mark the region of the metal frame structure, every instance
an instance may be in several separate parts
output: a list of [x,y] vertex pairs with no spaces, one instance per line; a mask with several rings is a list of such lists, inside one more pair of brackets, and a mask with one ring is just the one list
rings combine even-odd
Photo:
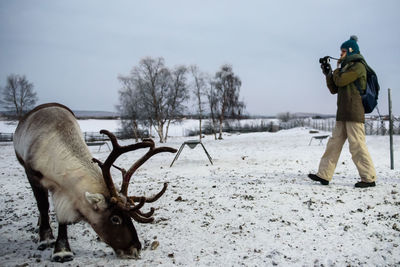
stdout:
[[205,147],[201,141],[202,140],[187,140],[189,141],[185,141],[181,146],[171,164],[170,166],[171,168],[173,164],[178,158],[182,151],[185,146],[186,145],[193,149],[199,144],[202,146],[211,164],[213,165],[212,159]]

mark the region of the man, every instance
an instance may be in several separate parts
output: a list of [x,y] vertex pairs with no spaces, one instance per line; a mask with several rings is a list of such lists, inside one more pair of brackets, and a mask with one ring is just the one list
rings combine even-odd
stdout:
[[323,185],[328,185],[332,178],[344,143],[347,139],[349,143],[349,148],[352,155],[352,159],[358,170],[361,180],[355,184],[355,187],[362,188],[375,186],[376,174],[371,158],[366,146],[364,122],[364,110],[360,94],[358,87],[365,91],[366,85],[366,68],[367,64],[360,52],[356,36],[350,36],[352,37],[341,45],[341,56],[338,62],[338,67],[333,73],[329,64],[322,64],[321,67],[326,77],[327,85],[332,94],[338,94],[337,101],[336,125],[327,144],[326,150],[320,161],[318,172],[317,174],[309,174],[308,177],[315,181],[319,182]]

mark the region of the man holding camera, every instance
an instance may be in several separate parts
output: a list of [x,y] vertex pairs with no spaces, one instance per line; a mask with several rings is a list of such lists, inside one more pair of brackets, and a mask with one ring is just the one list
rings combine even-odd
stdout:
[[332,72],[328,57],[320,59],[321,67],[323,72],[326,77],[327,86],[332,94],[338,94],[337,101],[336,125],[327,144],[326,150],[320,161],[318,172],[317,174],[309,174],[308,177],[313,180],[319,182],[323,185],[328,185],[332,178],[344,143],[347,139],[349,143],[349,148],[352,155],[352,159],[358,170],[361,180],[355,184],[355,187],[362,188],[375,186],[376,174],[374,166],[367,148],[365,139],[364,116],[364,109],[358,87],[365,91],[366,85],[366,63],[363,57],[360,53],[356,36],[350,36],[352,37],[341,45],[341,56],[338,62],[338,68]]

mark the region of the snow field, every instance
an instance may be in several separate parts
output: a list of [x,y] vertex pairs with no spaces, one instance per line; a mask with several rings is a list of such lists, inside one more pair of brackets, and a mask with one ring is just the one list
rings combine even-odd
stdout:
[[[129,190],[132,195],[151,195],[159,191],[165,181],[170,184],[166,192],[156,203],[144,205],[144,212],[152,206],[156,207],[155,224],[135,224],[140,239],[145,247],[139,260],[122,260],[117,258],[110,247],[101,242],[87,223],[79,223],[69,227],[70,244],[76,259],[62,266],[132,266],[173,266],[266,266],[277,265],[286,266],[381,265],[394,266],[400,264],[400,160],[395,158],[395,170],[389,169],[389,138],[385,136],[367,136],[367,144],[377,170],[378,179],[376,188],[355,189],[354,184],[359,179],[346,142],[333,179],[329,186],[323,186],[308,179],[306,174],[316,171],[326,143],[322,146],[315,142],[308,146],[311,136],[309,129],[298,128],[275,133],[225,134],[224,140],[216,141],[209,135],[203,141],[214,162],[212,166],[200,146],[193,149],[185,147],[179,158],[170,169],[174,155],[166,153],[156,155],[141,167],[132,179]],[[23,170],[15,158],[12,145],[1,145],[0,160],[0,187],[3,193],[0,197],[0,266],[12,266],[26,264],[34,266],[52,266],[57,264],[50,262],[51,249],[40,251],[36,250],[38,210]],[[126,168],[145,152],[135,151],[120,157],[116,164]],[[179,149],[183,141],[195,138],[171,137],[166,145]],[[109,153],[104,145],[99,153],[97,147],[90,147],[94,157],[104,160]],[[154,239],[161,243],[155,251],[148,247]],[[395,157],[399,149],[400,136],[395,136]],[[120,185],[120,175],[117,170],[112,170],[116,181]],[[52,211],[54,234],[58,228]],[[128,144],[131,140],[121,142]]]

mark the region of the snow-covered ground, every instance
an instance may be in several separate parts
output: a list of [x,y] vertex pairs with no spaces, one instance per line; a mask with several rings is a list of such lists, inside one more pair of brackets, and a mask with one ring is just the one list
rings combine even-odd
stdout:
[[[275,133],[259,133],[235,135],[224,135],[224,140],[216,141],[209,135],[202,141],[213,159],[214,165],[210,164],[200,146],[193,149],[185,148],[173,167],[168,167],[175,155],[165,153],[156,155],[138,170],[129,189],[131,194],[148,196],[161,189],[163,181],[170,182],[165,196],[150,206],[156,207],[155,222],[151,224],[134,224],[145,247],[139,260],[122,260],[117,258],[110,247],[99,241],[90,226],[84,222],[69,226],[70,244],[76,258],[63,266],[173,266],[272,266],[332,266],[358,265],[371,266],[400,266],[400,136],[395,136],[395,170],[390,170],[389,149],[389,136],[367,136],[367,144],[377,170],[378,178],[376,188],[355,189],[353,184],[359,180],[346,143],[333,180],[328,187],[308,180],[307,173],[316,171],[325,147],[317,142],[308,145],[311,135],[308,129],[298,128]],[[61,266],[50,261],[51,250],[37,251],[37,222],[38,214],[33,196],[23,170],[15,158],[12,144],[2,144],[0,155],[0,266]],[[136,151],[122,156],[116,164],[127,167],[145,151]],[[166,145],[178,148],[188,137],[171,137]],[[105,146],[98,152],[98,147],[91,147],[94,156],[104,160],[109,153]],[[160,245],[155,251],[147,247],[154,240],[160,241]],[[52,211],[53,225],[55,233],[57,228]],[[119,178],[119,174],[115,170],[114,175]],[[150,209],[148,203],[143,210]]]

